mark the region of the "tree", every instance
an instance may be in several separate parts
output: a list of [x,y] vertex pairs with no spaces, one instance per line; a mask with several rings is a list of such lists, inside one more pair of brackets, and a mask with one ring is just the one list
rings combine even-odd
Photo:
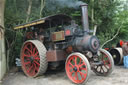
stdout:
[[5,49],[4,35],[4,8],[5,0],[0,0],[0,81],[4,75],[6,71],[6,62]]
[[17,26],[15,25],[26,23],[31,21],[34,20],[38,19],[42,17],[42,11],[45,4],[44,0],[6,0],[5,13],[5,34],[6,48],[7,64],[7,70],[10,70],[14,65],[15,67],[15,58],[19,58],[20,54],[21,47],[23,43],[23,38],[25,34],[23,31],[24,30],[19,30],[15,31],[13,30],[14,26]]
[[32,4],[32,0],[28,0],[29,5],[28,6],[27,15],[26,22],[30,21],[29,20],[29,19],[31,12]]
[[40,19],[42,16],[42,12],[45,5],[45,0],[41,0],[40,12],[39,16],[40,14]]
[[[120,4],[119,5],[119,0],[86,0],[84,1],[88,3],[89,18],[90,22],[89,25],[90,23],[90,28],[93,29],[95,28],[97,31],[96,30],[96,35],[99,39],[100,40],[100,44],[103,46],[102,44],[110,39],[114,40],[113,39],[113,36],[119,34],[117,31],[118,31],[119,27],[119,26],[117,27],[115,23],[116,23],[116,20],[115,19],[118,9],[117,9]],[[112,42],[108,44],[107,42],[105,46],[107,47],[112,46]]]

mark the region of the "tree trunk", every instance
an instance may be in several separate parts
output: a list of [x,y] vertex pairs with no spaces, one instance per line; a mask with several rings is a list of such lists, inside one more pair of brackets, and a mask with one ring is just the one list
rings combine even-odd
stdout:
[[40,12],[40,19],[42,16],[42,12],[45,5],[45,0],[41,0]]
[[1,80],[6,72],[6,61],[5,50],[5,46],[4,33],[4,10],[5,0],[0,0],[0,80]]
[[26,22],[30,21],[29,20],[29,19],[31,12],[32,4],[32,0],[28,0],[29,6],[28,5],[27,15]]
[[95,37],[97,29],[97,25],[94,25],[94,30],[93,34]]

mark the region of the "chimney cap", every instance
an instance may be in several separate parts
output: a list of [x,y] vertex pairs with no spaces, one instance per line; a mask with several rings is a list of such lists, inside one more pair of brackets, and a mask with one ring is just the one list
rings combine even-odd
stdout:
[[83,3],[79,6],[83,7],[81,6],[88,6],[88,4],[84,3]]

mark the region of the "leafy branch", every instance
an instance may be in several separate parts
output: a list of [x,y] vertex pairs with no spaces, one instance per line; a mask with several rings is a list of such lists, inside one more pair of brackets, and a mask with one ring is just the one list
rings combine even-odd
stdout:
[[103,48],[107,43],[111,41],[115,38],[116,38],[117,34],[118,35],[123,24],[123,21],[122,23],[118,29],[116,33],[112,38],[108,40],[104,43],[102,44],[100,48]]

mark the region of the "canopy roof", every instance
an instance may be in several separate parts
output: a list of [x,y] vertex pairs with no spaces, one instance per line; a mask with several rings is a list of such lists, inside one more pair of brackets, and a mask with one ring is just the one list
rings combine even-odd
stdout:
[[66,24],[70,23],[72,19],[70,19],[72,18],[68,16],[63,14],[57,14],[59,15],[54,15],[42,18],[31,22],[24,24],[18,25],[13,29],[19,29],[28,27],[41,25],[41,27],[46,28],[50,27],[48,26],[53,27],[57,25]]

